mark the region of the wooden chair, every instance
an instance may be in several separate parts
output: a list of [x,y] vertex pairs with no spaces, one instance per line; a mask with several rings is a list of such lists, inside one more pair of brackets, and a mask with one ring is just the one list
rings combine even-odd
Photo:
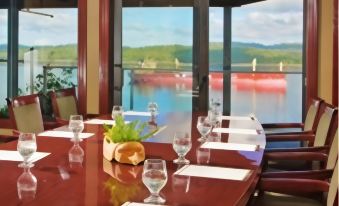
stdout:
[[[309,106],[305,121],[304,123],[270,123],[262,124],[263,127],[267,136],[281,134],[295,134],[308,133],[312,133],[316,130],[317,124],[319,120],[319,111],[323,102],[324,102],[322,99],[318,98],[317,99],[313,99],[312,104]],[[299,132],[279,132],[279,130],[284,129],[294,129],[296,128],[301,129],[301,131]]]
[[69,120],[70,115],[72,115],[79,114],[75,89],[74,87],[72,88],[64,89],[50,92],[50,95],[52,103],[53,110],[55,117],[58,121],[64,122]]
[[326,177],[322,179],[298,178],[261,178],[258,184],[258,187],[260,191],[259,196],[253,198],[251,205],[259,206],[318,206],[322,205],[331,206],[338,205],[338,165],[336,164],[330,178]]
[[8,98],[6,99],[9,111],[9,115],[14,129],[18,131],[13,133],[23,132],[38,133],[43,132],[45,128],[50,129],[61,126],[55,122],[48,122],[44,123],[41,112],[39,98],[37,94],[33,94],[31,95],[16,97],[11,100]]
[[329,150],[334,138],[337,134],[336,131],[338,127],[337,122],[337,108],[333,108],[332,106],[326,109],[322,115],[317,128],[316,134],[288,135],[279,135],[282,137],[275,139],[278,141],[291,141],[296,140],[309,142],[309,146],[305,147],[292,148],[270,149],[265,149],[264,157],[266,169],[294,170],[298,170],[309,169],[312,165],[309,158],[313,155],[313,158],[321,158],[317,160],[322,160],[323,158],[322,154],[312,154],[309,152],[322,152],[328,155]]

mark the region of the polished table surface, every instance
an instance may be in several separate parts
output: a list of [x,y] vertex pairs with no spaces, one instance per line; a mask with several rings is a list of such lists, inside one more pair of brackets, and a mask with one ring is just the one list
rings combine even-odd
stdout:
[[[160,193],[162,197],[166,199],[165,205],[246,205],[254,190],[259,177],[265,144],[265,136],[263,132],[257,135],[231,134],[223,134],[221,138],[222,142],[246,143],[260,145],[260,149],[254,152],[222,150],[202,150],[197,140],[200,136],[195,126],[198,113],[160,114],[156,121],[158,125],[167,125],[167,128],[143,144],[146,152],[146,158],[160,158],[166,160],[168,176],[167,183]],[[86,139],[80,143],[85,152],[83,164],[69,162],[68,151],[73,145],[69,138],[37,137],[38,152],[50,152],[50,155],[36,162],[31,171],[36,177],[38,181],[36,194],[34,200],[19,200],[17,189],[17,180],[23,171],[22,168],[18,168],[18,162],[0,161],[0,180],[1,184],[0,191],[1,205],[120,205],[127,201],[134,202],[141,202],[149,196],[149,192],[142,182],[141,175],[143,169],[142,162],[137,166],[133,166],[105,160],[102,155],[103,131],[102,125],[93,125],[85,124],[85,132],[96,133],[93,137]],[[250,169],[251,173],[244,181],[240,181],[195,177],[172,175],[180,167],[172,162],[177,156],[171,145],[173,135],[175,130],[188,130],[192,136],[192,148],[186,157],[193,164],[202,164],[212,166],[235,168]],[[223,122],[223,127],[229,127],[262,130],[260,123],[255,120],[232,120]],[[0,150],[16,150],[17,141],[0,145]],[[148,117],[126,116],[125,120],[140,119],[148,122]],[[205,151],[210,155],[209,161],[199,159]],[[104,119],[109,118],[109,115],[100,117]]]

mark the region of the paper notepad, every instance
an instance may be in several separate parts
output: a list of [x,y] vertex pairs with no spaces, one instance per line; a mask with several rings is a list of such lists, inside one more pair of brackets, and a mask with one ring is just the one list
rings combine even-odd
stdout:
[[222,116],[221,119],[224,120],[256,120],[255,117],[245,116]]
[[158,204],[150,204],[144,203],[130,202],[126,202],[121,206],[162,206]]
[[110,120],[94,119],[90,119],[92,120],[88,120],[83,123],[88,124],[100,124],[104,125],[102,124],[111,125],[115,125],[115,121],[114,120]]
[[[23,161],[23,157],[20,155],[18,151],[12,151],[4,150],[0,150],[0,160],[11,161],[16,161],[20,162]],[[36,152],[29,158],[28,162],[32,162],[32,163],[37,161],[49,155],[51,153],[40,152]]]
[[242,169],[230,168],[216,167],[197,165],[186,165],[183,167],[174,173],[174,174],[179,175],[190,176],[208,178],[212,178],[230,180],[244,181],[249,175],[251,171],[252,170]]
[[[39,133],[38,136],[45,136],[54,137],[69,138],[73,138],[74,136],[73,132],[57,131],[44,131],[46,132]],[[79,136],[81,139],[85,139],[90,137],[94,135],[94,133],[80,133]]]
[[247,129],[231,128],[215,128],[214,127],[213,132],[218,133],[228,133],[243,134],[256,135],[260,134],[260,131],[252,129]]
[[150,112],[146,112],[132,111],[127,111],[123,113],[125,114],[123,115],[127,115],[140,116],[149,116],[150,118],[151,114]]
[[255,151],[258,149],[258,145],[244,144],[231,143],[215,142],[205,142],[205,143],[201,145],[201,148],[211,149],[226,150],[247,151]]

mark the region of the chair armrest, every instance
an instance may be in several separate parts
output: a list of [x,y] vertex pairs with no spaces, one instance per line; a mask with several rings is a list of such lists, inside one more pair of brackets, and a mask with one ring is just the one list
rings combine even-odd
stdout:
[[262,173],[261,177],[264,178],[294,178],[311,179],[322,180],[326,180],[332,177],[333,171],[334,170],[325,169],[324,170],[320,170],[302,171],[293,171],[273,172],[266,172]]
[[315,134],[315,132],[311,130],[307,131],[299,131],[283,132],[272,132],[268,131],[266,132],[265,130],[265,134],[267,138],[269,136],[280,135],[300,135],[307,134],[305,135],[310,134]]
[[314,141],[315,135],[313,134],[307,134],[295,135],[291,134],[293,135],[271,135],[266,137],[266,141],[270,142],[281,141],[309,141],[313,143]]
[[314,161],[326,161],[328,157],[328,155],[323,153],[317,152],[274,152],[271,153],[266,153],[264,154],[264,158],[266,161],[285,160],[295,160]]
[[261,125],[264,129],[268,129],[273,128],[271,129],[278,128],[303,128],[304,126],[304,124],[302,123],[265,123]]
[[262,178],[259,183],[259,189],[265,191],[273,192],[291,195],[309,195],[317,193],[328,192],[329,188],[329,183],[325,181],[318,180],[302,179],[280,178]]
[[330,148],[329,146],[319,146],[315,147],[309,147],[291,148],[271,148],[265,149],[265,153],[278,152],[320,152],[325,153],[327,154]]

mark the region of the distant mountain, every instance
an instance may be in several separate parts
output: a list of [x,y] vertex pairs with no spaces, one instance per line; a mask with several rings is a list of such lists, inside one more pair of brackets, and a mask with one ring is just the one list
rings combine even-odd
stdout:
[[[239,63],[246,64],[250,64],[255,57],[258,64],[277,64],[282,61],[285,64],[302,64],[302,44],[292,44],[288,43],[272,45],[266,45],[255,43],[232,42],[232,63],[235,64]],[[132,65],[137,66],[146,62],[159,68],[166,67],[173,67],[177,64],[192,64],[192,47],[184,45],[160,45],[158,46],[148,46],[135,48],[129,47],[123,47],[123,59],[124,65]],[[38,46],[34,48],[39,50],[39,60],[45,64],[54,64],[60,62],[67,62],[76,65],[77,59],[77,45],[73,44],[68,45],[48,46]],[[220,42],[212,42],[209,46],[209,60],[211,65],[221,65],[223,61],[223,44]],[[23,55],[31,47],[24,45],[19,45],[19,59],[23,59]],[[0,59],[5,58],[7,52],[6,50],[7,46],[2,44],[0,47]]]

